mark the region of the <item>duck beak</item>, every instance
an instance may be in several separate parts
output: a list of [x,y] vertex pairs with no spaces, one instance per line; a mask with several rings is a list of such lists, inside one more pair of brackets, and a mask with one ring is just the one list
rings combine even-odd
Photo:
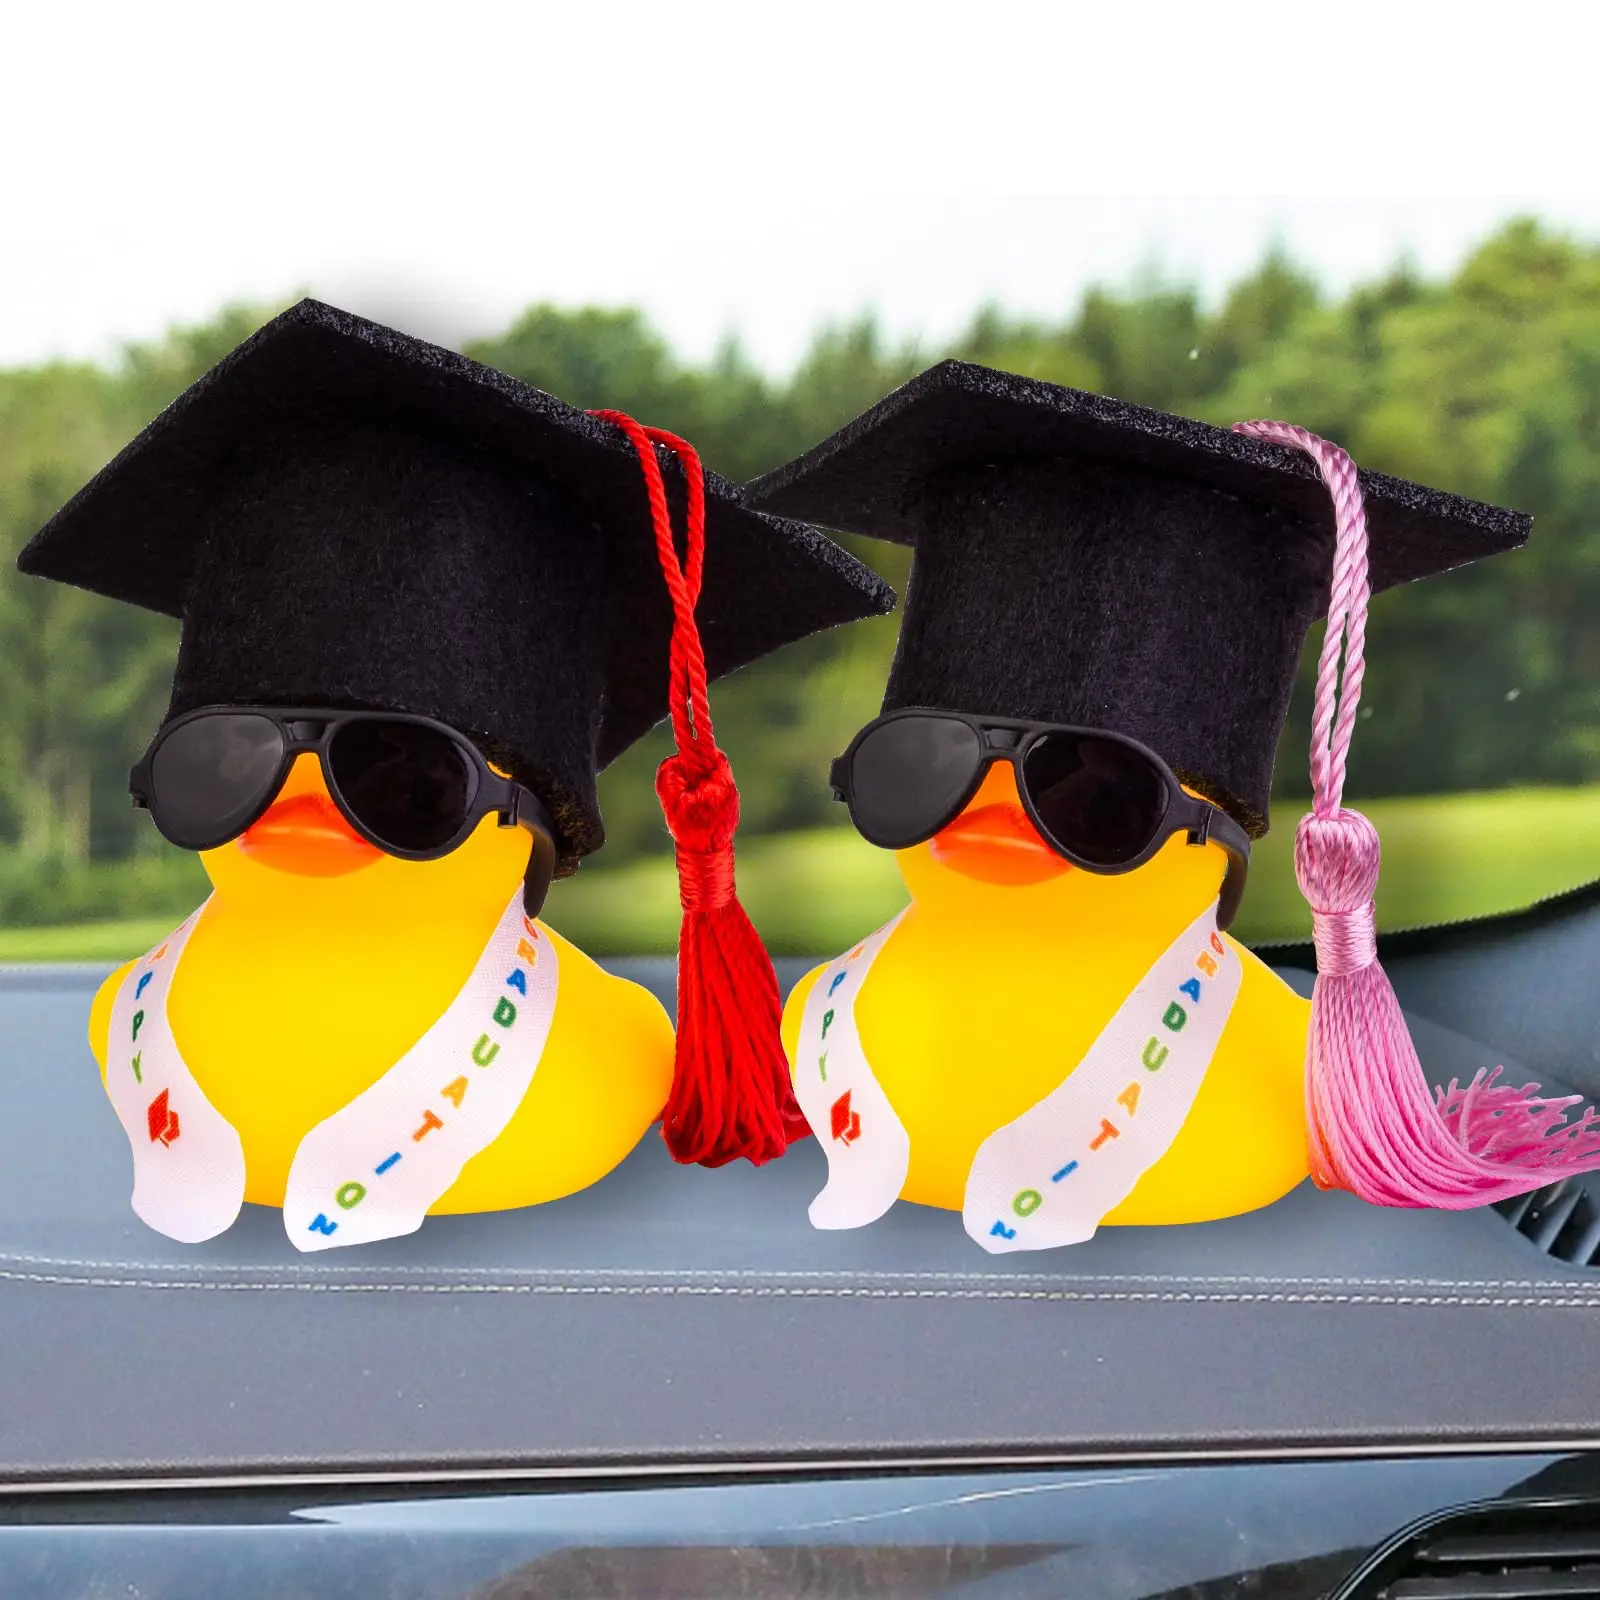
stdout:
[[273,869],[306,877],[336,877],[348,874],[379,860],[384,853],[355,833],[319,782],[315,789],[280,794],[264,815],[241,836],[238,846],[250,860]]
[[964,812],[930,841],[931,854],[939,864],[976,881],[1005,886],[1021,886],[1043,882],[1072,870],[1071,865],[1044,842],[1023,810],[1009,763],[996,763]]

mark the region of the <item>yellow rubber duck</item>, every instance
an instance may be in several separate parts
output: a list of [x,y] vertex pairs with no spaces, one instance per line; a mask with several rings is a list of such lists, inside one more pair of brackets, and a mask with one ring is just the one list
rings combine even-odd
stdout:
[[[931,840],[895,854],[912,903],[864,978],[854,1013],[863,1048],[910,1139],[910,1165],[900,1198],[960,1212],[969,1169],[982,1141],[1048,1095],[1079,1062],[1114,1012],[1171,941],[1215,900],[1228,863],[1220,845],[1191,846],[1180,832],[1137,871],[1112,877],[1075,869],[1041,839],[1021,806],[1011,764],[995,761],[963,813]],[[1270,1205],[1308,1176],[1304,1082],[1310,1005],[1233,939],[1227,942],[1242,964],[1242,986],[1202,1085],[1177,1138],[1104,1222],[1105,1226],[1205,1222]],[[798,983],[785,1006],[783,1037],[793,1062],[806,999],[824,966]]]
[[[790,998],[784,1027],[801,1102],[830,1159],[828,1185],[811,1204],[818,1228],[866,1226],[899,1197],[960,1211],[969,1238],[994,1253],[1072,1246],[1100,1225],[1202,1222],[1270,1205],[1310,1174],[1385,1203],[1459,1203],[1505,1177],[1459,1149],[1468,1135],[1442,1127],[1422,1070],[1396,1055],[1369,897],[1378,842],[1340,812],[1368,596],[1524,543],[1526,516],[1356,469],[1344,452],[1296,425],[1244,420],[1231,429],[972,363],[947,359],[917,376],[808,451],[746,487],[746,505],[911,548],[906,602],[879,716],[835,766],[834,789],[865,839],[896,851],[913,904]],[[1326,617],[1310,754],[1319,823],[1296,840],[1318,947],[1317,1051],[1309,1051],[1313,1008],[1223,933],[1243,884],[1224,870],[1268,830],[1275,763],[1312,624]],[[1078,785],[1100,759],[1072,742],[1045,745],[1050,731],[1130,742],[1165,771],[1112,764]]]
[[[238,839],[200,855],[215,891],[199,915],[175,974],[168,1010],[174,1040],[208,1099],[238,1132],[245,1152],[247,1201],[278,1208],[302,1137],[376,1081],[416,1042],[456,996],[528,869],[530,835],[487,816],[460,847],[437,861],[411,862],[381,852],[352,831],[327,792],[315,754],[300,754],[269,810]],[[552,1201],[596,1182],[621,1162],[660,1114],[673,1078],[674,1035],[667,1013],[649,991],[605,972],[582,951],[539,923],[558,953],[560,978],[553,1024],[531,1087],[501,1135],[471,1159],[429,1215],[499,1210]],[[88,1034],[104,1080],[110,1010],[131,962],[105,981],[92,1006]]]
[[[659,1117],[674,1157],[709,1164],[781,1154],[788,1131],[785,1071],[771,968],[733,894],[737,786],[712,733],[707,685],[787,644],[893,607],[893,590],[813,527],[749,512],[737,487],[703,468],[692,444],[616,411],[588,412],[464,356],[309,299],[273,318],[204,374],[36,532],[18,557],[18,570],[178,620],[178,646],[166,716],[129,776],[129,793],[169,843],[199,852],[215,892],[169,939],[108,981],[93,1002],[89,1040],[134,1159],[133,1212],[167,1238],[201,1244],[231,1227],[243,1200],[278,1209],[294,1249],[342,1248],[414,1232],[426,1215],[528,1207],[578,1191],[609,1174]],[[547,883],[604,846],[598,774],[666,719],[678,749],[659,770],[657,792],[680,855],[683,1027],[675,1033],[661,1004],[535,922]]]

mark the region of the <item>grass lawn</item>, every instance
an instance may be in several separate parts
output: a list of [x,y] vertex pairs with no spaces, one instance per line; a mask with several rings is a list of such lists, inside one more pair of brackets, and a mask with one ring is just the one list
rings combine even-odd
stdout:
[[0,928],[0,963],[119,962],[150,949],[182,920],[182,915],[94,922],[73,925]]
[[[1600,786],[1377,801],[1365,808],[1384,839],[1384,865],[1378,898],[1380,925],[1392,928],[1458,920],[1513,909],[1600,877]],[[827,954],[838,950],[893,915],[905,898],[892,855],[872,849],[847,828],[752,839],[740,846],[740,896],[775,954]],[[592,954],[665,954],[674,948],[680,914],[670,858],[651,858],[611,869],[595,863],[553,890],[546,913],[551,924]],[[1310,919],[1293,878],[1292,853],[1299,806],[1279,804],[1273,834],[1254,851],[1250,884],[1236,931],[1247,943],[1308,938]],[[126,958],[151,946],[180,919],[172,916],[71,926],[0,929],[0,962],[107,961]]]
[[[1396,799],[1358,806],[1375,824],[1382,840],[1383,862],[1377,896],[1379,927],[1392,929],[1450,922],[1512,910],[1600,878],[1600,785],[1581,788],[1512,790],[1452,796]],[[1241,938],[1255,942],[1310,938],[1310,918],[1292,873],[1295,829],[1304,807],[1276,806],[1274,831],[1253,850],[1250,884],[1237,929]]]

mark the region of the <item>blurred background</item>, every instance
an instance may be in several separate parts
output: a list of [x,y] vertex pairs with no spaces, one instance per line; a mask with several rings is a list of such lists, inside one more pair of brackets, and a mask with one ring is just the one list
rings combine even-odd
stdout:
[[[1347,800],[1374,815],[1386,846],[1379,915],[1390,928],[1488,915],[1600,878],[1600,196],[1560,190],[1578,146],[1563,133],[1537,170],[1510,153],[1507,130],[1565,108],[1559,8],[1530,7],[1520,41],[1418,31],[1357,6],[1313,66],[1287,42],[1168,30],[1136,42],[1060,8],[999,8],[988,44],[1008,55],[1014,86],[973,70],[970,41],[862,8],[797,10],[782,57],[751,73],[749,39],[711,26],[687,40],[641,8],[613,7],[608,31],[547,8],[467,6],[441,31],[362,9],[235,20],[177,5],[131,19],[93,6],[7,23],[5,147],[37,153],[4,175],[0,299],[0,960],[107,959],[144,949],[206,892],[197,861],[164,845],[127,802],[126,777],[166,707],[176,625],[14,573],[15,553],[37,527],[171,399],[274,311],[306,292],[457,347],[581,406],[612,406],[689,436],[715,470],[743,481],[801,452],[935,359],[952,355],[1221,423],[1270,414],[1338,440],[1364,465],[1534,513],[1526,550],[1376,600]],[[893,860],[855,838],[825,787],[828,762],[876,711],[898,624],[893,617],[797,645],[717,686],[712,703],[744,795],[740,890],[775,953],[830,953],[890,916],[902,900]],[[670,950],[678,927],[674,879],[650,775],[670,744],[659,731],[604,776],[606,850],[552,895],[549,920],[595,953]],[[1260,848],[1238,932],[1256,941],[1300,938],[1310,927],[1288,864],[1306,773],[1312,636],[1279,759],[1273,833]],[[1389,109],[1380,128],[1347,129],[1346,168],[1369,192],[1326,193],[1327,174],[1274,152],[1324,120],[1351,72]],[[1191,140],[1224,150],[1253,134],[1255,192],[1164,194]],[[1113,50],[1139,67],[1137,104],[1083,66]],[[852,548],[903,589],[904,552],[853,540]],[[1210,120],[1203,134],[1174,113],[1200,83]],[[1501,91],[1490,131],[1467,70]],[[1238,192],[1245,171],[1220,161],[1205,178]],[[1395,47],[1374,56],[1360,45],[1366,21]],[[1518,74],[1515,50],[1540,53],[1537,82]],[[999,88],[1014,113],[997,123],[982,103]],[[1245,85],[1221,95],[1213,57]],[[790,109],[844,108],[794,127]]]

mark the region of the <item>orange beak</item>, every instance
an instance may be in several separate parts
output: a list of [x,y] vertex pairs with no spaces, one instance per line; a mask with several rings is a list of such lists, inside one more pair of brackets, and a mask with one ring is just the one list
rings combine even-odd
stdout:
[[335,877],[349,874],[380,859],[383,853],[353,831],[323,785],[313,756],[311,782],[292,772],[271,807],[239,838],[240,849],[253,861],[276,870],[309,877]]
[[930,851],[937,862],[966,877],[994,885],[1021,886],[1043,882],[1071,870],[1071,866],[1040,837],[1022,807],[1010,763],[996,762],[961,815],[931,840]]

